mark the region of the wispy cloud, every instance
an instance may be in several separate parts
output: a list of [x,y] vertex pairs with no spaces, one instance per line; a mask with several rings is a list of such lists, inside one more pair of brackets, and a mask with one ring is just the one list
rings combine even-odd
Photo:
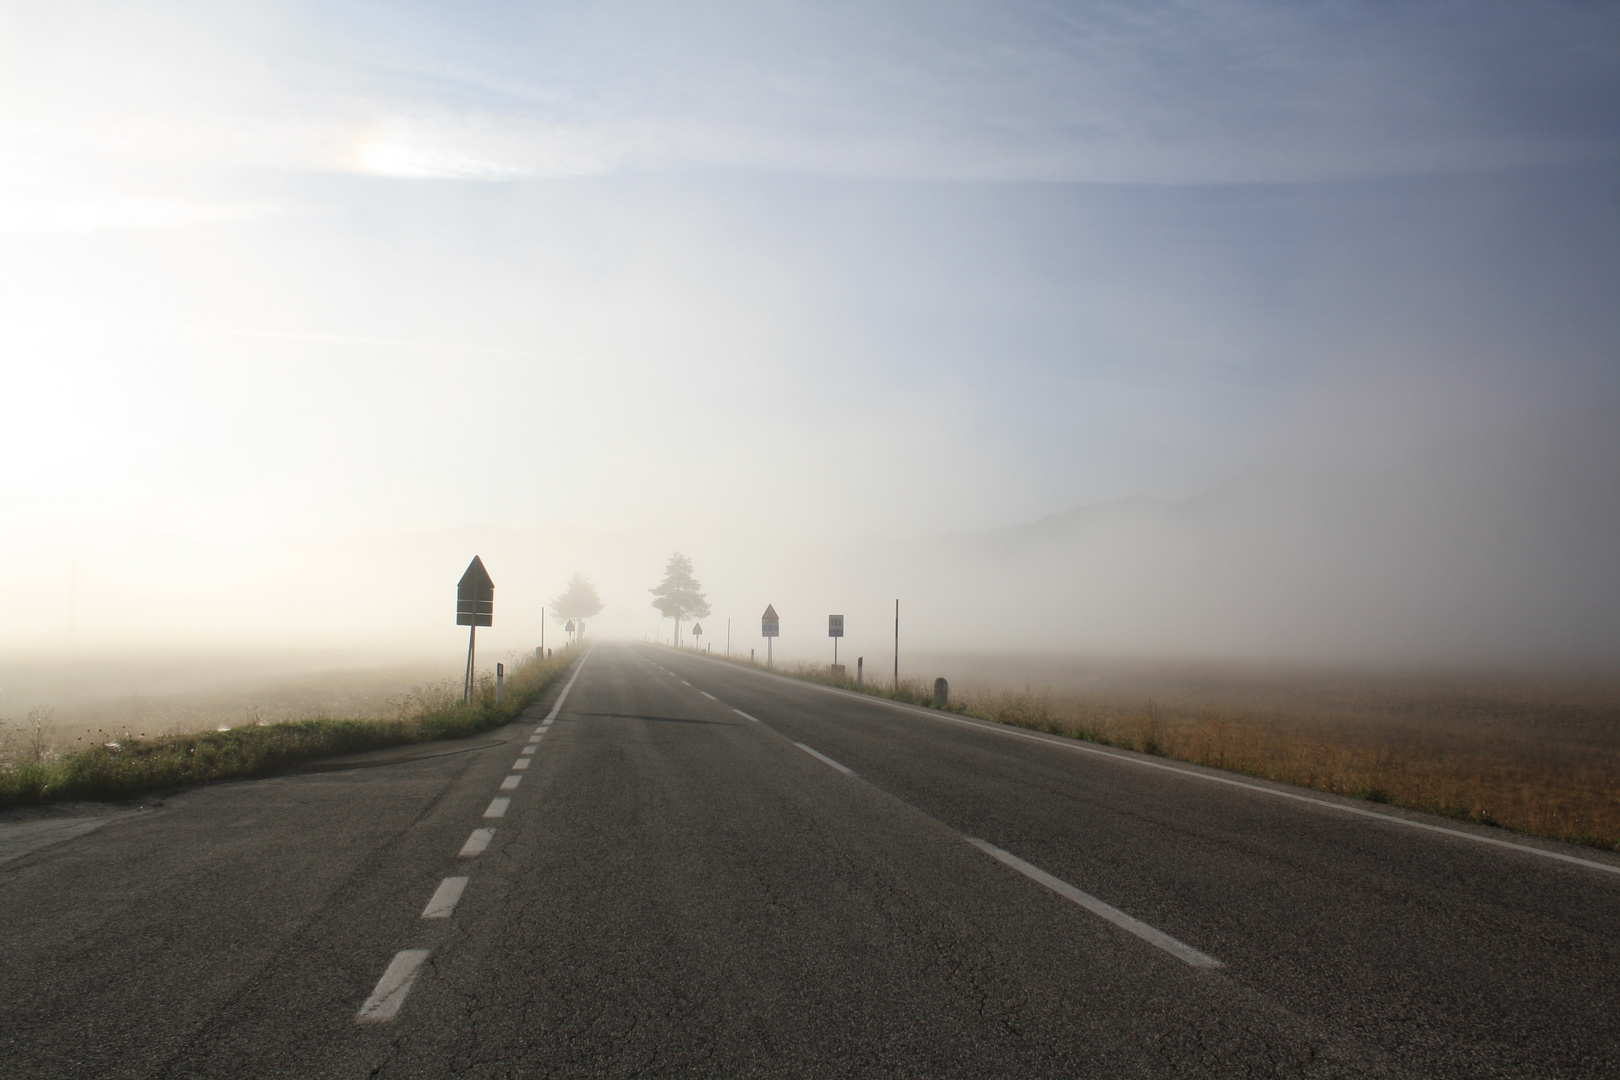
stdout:
[[63,61],[11,65],[0,157],[13,162],[40,156],[27,127],[118,161],[159,158],[200,168],[264,168],[495,181],[638,170],[722,169],[904,178],[1178,183],[1311,181],[1546,164],[1620,156],[1620,10],[1609,6],[1472,4],[1289,6],[1231,0],[1216,4],[799,4],[739,5],[567,4],[472,13],[460,8],[245,6],[227,17],[208,9],[86,20],[35,14],[12,27],[21,52]]

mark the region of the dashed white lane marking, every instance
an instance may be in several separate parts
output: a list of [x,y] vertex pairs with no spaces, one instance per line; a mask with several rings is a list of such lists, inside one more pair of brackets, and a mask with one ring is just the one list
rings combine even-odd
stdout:
[[589,651],[583,656],[573,674],[545,719],[544,723],[548,724],[555,720],[559,713],[562,706],[589,657]]
[[515,790],[523,778],[521,774],[513,774],[504,778],[500,786],[500,790],[505,791]]
[[1223,966],[1221,962],[1140,921],[1005,851],[978,838],[964,837],[972,844],[999,861],[1110,922],[1167,952],[1191,966],[1203,968],[1217,968]]
[[356,1016],[356,1021],[360,1023],[390,1022],[397,1014],[412,986],[422,965],[429,955],[429,950],[403,950],[396,954],[376,986],[375,990],[362,1006]]
[[795,742],[795,746],[844,774],[850,776],[856,775],[852,770],[810,747],[804,744]]
[[511,798],[501,797],[495,797],[492,801],[483,816],[487,818],[500,818],[504,816],[511,802]]
[[682,679],[680,680],[685,686],[691,687],[692,685],[687,680]]
[[532,745],[527,745],[520,750],[520,754],[527,756],[532,755],[536,752],[538,746]]
[[447,918],[452,914],[470,879],[464,876],[445,878],[437,889],[424,910],[421,917],[425,919]]
[[716,697],[706,691],[699,691],[702,695],[714,701],[719,701]]
[[734,708],[733,711],[744,718],[757,723],[761,723],[758,719],[740,710]]
[[535,728],[533,734],[543,734],[546,729],[546,724],[542,723]]
[[495,832],[495,828],[479,828],[474,830],[469,838],[458,853],[458,857],[463,858],[476,856],[486,850]]
[[523,770],[528,768],[533,759],[528,757],[520,757],[515,761],[511,767],[514,770]]

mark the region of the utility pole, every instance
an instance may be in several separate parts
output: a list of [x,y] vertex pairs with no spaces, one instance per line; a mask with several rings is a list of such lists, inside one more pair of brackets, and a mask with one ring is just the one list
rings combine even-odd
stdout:
[[899,600],[897,597],[895,604],[894,645],[894,686],[897,691],[898,688],[898,650],[899,628]]

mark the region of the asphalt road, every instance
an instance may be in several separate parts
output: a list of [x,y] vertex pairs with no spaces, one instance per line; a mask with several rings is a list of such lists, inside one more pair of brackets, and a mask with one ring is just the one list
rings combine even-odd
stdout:
[[556,691],[519,723],[475,741],[369,754],[303,773],[188,790],[90,828],[0,821],[27,841],[0,864],[0,1074],[7,1077],[1074,1076],[1616,1076],[1620,1071],[1620,864],[1613,856],[1280,787],[895,706],[655,647],[595,647],[558,708]]

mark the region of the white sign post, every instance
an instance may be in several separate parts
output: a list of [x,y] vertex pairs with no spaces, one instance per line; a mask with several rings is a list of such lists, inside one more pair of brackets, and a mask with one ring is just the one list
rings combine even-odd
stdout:
[[844,636],[844,615],[829,615],[829,636],[834,642],[834,650],[833,665],[837,666],[837,656],[838,640]]
[[768,666],[772,665],[773,639],[779,635],[779,618],[772,605],[768,605],[762,617],[762,636],[766,638],[768,643]]

